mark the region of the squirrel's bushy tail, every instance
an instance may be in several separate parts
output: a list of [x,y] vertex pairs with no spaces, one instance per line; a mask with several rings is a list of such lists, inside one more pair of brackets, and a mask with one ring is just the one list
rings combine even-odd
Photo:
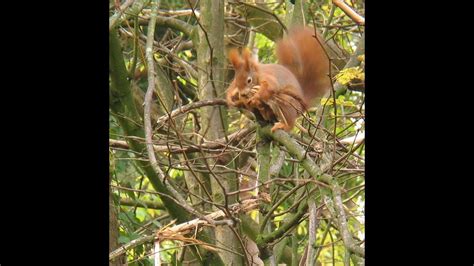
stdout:
[[279,64],[283,65],[289,69],[296,77],[303,91],[305,101],[308,106],[312,105],[312,101],[317,97],[321,97],[331,86],[329,75],[329,60],[321,44],[325,44],[323,40],[319,35],[318,37],[319,41],[314,38],[315,33],[314,29],[307,27],[300,26],[291,28],[288,32],[288,35],[279,41],[276,48]]

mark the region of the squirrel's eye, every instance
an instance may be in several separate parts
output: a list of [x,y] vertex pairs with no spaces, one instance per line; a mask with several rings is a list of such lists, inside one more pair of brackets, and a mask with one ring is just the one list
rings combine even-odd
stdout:
[[247,80],[247,84],[250,84],[252,82],[252,78],[250,77],[248,77]]

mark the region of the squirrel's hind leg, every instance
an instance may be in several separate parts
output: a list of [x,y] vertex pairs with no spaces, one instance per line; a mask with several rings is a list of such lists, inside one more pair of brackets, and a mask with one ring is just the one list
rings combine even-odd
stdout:
[[279,129],[283,129],[285,131],[289,132],[293,127],[293,125],[289,125],[281,122],[276,122],[272,128],[271,131],[274,132]]

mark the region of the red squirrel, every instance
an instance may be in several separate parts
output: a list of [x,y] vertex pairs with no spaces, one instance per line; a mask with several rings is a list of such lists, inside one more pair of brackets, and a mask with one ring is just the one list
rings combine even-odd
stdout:
[[329,76],[329,60],[321,44],[323,39],[318,35],[319,41],[314,38],[315,30],[308,27],[295,27],[290,29],[287,36],[277,42],[276,49],[278,64],[262,64],[253,59],[249,51],[244,49],[241,56],[235,48],[229,52],[229,59],[235,70],[234,79],[227,90],[226,100],[229,106],[242,107],[251,111],[258,111],[265,121],[277,121],[271,130],[282,129],[289,132],[294,126],[296,118],[308,108],[316,97],[321,97],[331,87]]

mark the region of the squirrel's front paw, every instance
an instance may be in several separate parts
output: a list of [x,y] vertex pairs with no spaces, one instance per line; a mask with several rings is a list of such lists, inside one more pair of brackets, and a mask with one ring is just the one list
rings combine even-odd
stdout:
[[247,105],[248,103],[248,106],[258,109],[261,108],[262,104],[261,100],[255,95],[249,99]]

